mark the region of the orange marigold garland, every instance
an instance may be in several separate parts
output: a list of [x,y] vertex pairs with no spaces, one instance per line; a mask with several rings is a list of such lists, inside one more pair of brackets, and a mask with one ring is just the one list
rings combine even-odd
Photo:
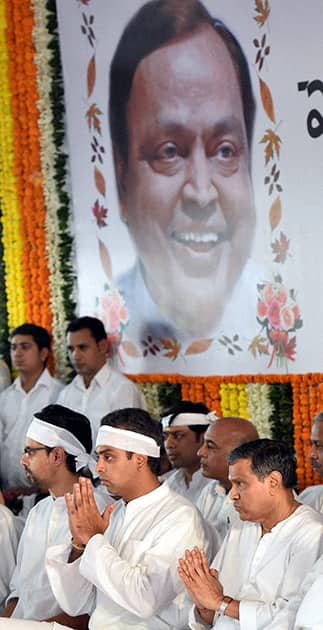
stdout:
[[34,22],[30,0],[7,0],[6,4],[8,28],[7,42],[10,53],[9,74],[11,90],[13,94],[12,109],[14,120],[15,154],[15,173],[17,177],[19,201],[21,214],[21,226],[24,245],[23,256],[24,287],[28,320],[51,329],[52,316],[49,303],[48,270],[45,237],[45,208],[42,185],[37,102],[38,98],[32,34]]

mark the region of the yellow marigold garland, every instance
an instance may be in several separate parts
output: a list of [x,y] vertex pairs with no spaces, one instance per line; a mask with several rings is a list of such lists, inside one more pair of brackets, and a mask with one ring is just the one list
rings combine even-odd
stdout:
[[245,384],[232,382],[227,384],[223,383],[220,385],[221,405],[222,416],[237,416],[245,418],[249,418],[248,409],[248,399]]
[[6,294],[7,298],[8,326],[10,330],[25,320],[25,305],[23,281],[22,260],[23,243],[20,228],[20,216],[16,183],[16,178],[14,172],[14,133],[11,109],[11,93],[9,85],[9,58],[6,38],[7,22],[4,0],[0,0],[0,194],[3,249],[4,253]]

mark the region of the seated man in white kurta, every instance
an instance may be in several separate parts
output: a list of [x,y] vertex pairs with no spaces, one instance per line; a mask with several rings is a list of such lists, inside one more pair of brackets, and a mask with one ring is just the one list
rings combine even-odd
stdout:
[[204,555],[197,548],[180,560],[179,572],[195,605],[190,614],[190,628],[196,630],[204,628],[254,630],[287,630],[293,627],[294,620],[292,602],[305,576],[322,552],[323,534],[323,517],[310,507],[299,503],[294,499],[293,486],[296,480],[294,459],[285,443],[274,440],[263,439],[247,443],[233,450],[229,456],[229,475],[232,485],[230,495],[243,523],[232,526],[211,566],[210,570]]
[[131,380],[115,369],[107,361],[108,344],[107,335],[102,322],[98,318],[85,316],[71,321],[67,328],[67,347],[70,360],[77,374],[70,384],[66,386],[60,394],[57,402],[86,415],[91,422],[93,443],[94,445],[101,418],[106,414],[122,407],[137,407],[147,409],[144,396]]
[[203,403],[195,403],[190,401],[182,400],[174,405],[161,420],[163,428],[165,449],[174,471],[166,474],[165,478],[170,488],[189,499],[195,504],[202,490],[210,482],[202,474],[200,467],[200,459],[197,453],[203,442],[203,436],[211,421],[208,416],[209,410]]
[[209,413],[210,424],[204,435],[204,441],[198,452],[201,463],[201,469],[203,476],[211,481],[201,492],[196,504],[205,519],[218,533],[218,541],[222,542],[230,527],[235,521],[239,520],[238,514],[229,495],[231,484],[229,477],[229,468],[227,458],[230,452],[239,445],[259,438],[256,427],[248,420],[238,417],[229,417],[219,418]]
[[166,620],[174,598],[185,590],[177,572],[177,556],[195,541],[204,548],[206,543],[202,519],[197,509],[187,500],[171,490],[166,483],[160,485],[157,477],[162,436],[160,426],[145,411],[129,408],[109,414],[104,418],[98,434],[96,447],[98,458],[97,470],[103,483],[111,493],[122,497],[116,504],[110,518],[102,518],[93,503],[90,487],[84,479],[68,500],[71,530],[77,549],[71,550],[70,546],[52,547],[47,554],[47,569],[53,591],[63,609],[72,614],[80,614],[92,610],[89,627],[93,630],[157,629],[174,627],[174,622]]
[[[71,618],[62,611],[51,590],[45,567],[46,551],[49,545],[69,542],[71,537],[64,494],[73,491],[73,484],[78,481],[80,472],[90,467],[95,473],[95,462],[90,455],[92,449],[91,430],[90,423],[85,416],[59,405],[49,405],[36,414],[27,432],[25,450],[21,461],[27,475],[35,481],[43,491],[49,491],[50,495],[37,503],[30,512],[18,547],[17,564],[10,583],[10,593],[4,615],[8,617],[42,620],[51,619],[75,628],[87,627],[88,618],[84,619]],[[108,502],[108,494],[104,500],[102,492],[95,491],[98,504],[102,510]]]
[[322,555],[308,574],[305,579],[300,592],[300,596],[301,602],[296,615],[295,630],[323,630],[323,608],[322,604],[323,584],[323,557]]
[[0,569],[0,613],[1,615],[2,608],[9,593],[9,584],[16,565],[16,555],[19,539],[19,535],[12,512],[3,505],[0,505],[0,552],[1,556]]
[[[308,455],[311,461],[313,471],[319,476],[323,478],[323,412],[319,412],[314,418],[311,433],[311,448]],[[315,509],[322,513],[323,513],[323,484],[318,484],[307,488],[300,494],[299,498],[302,502],[312,506]]]

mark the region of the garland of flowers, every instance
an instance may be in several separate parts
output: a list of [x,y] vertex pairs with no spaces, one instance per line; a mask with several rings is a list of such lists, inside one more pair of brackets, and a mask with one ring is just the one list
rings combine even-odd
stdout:
[[317,373],[291,375],[267,375],[263,374],[228,376],[193,377],[176,374],[142,374],[129,376],[132,380],[144,386],[144,391],[148,393],[150,387],[155,386],[154,397],[158,399],[158,389],[165,384],[181,385],[181,398],[196,402],[203,401],[218,415],[238,415],[242,417],[250,417],[255,423],[261,435],[285,440],[293,446],[296,452],[298,484],[300,489],[312,484],[320,483],[320,479],[314,474],[308,456],[308,451],[310,444],[310,430],[312,418],[323,408],[323,374]]
[[[23,244],[20,229],[20,217],[17,192],[16,177],[14,171],[14,136],[15,132],[13,124],[11,108],[11,93],[9,85],[9,51],[12,46],[11,39],[7,43],[6,36],[8,28],[5,1],[0,0],[0,192],[2,232],[1,237],[3,248],[3,261],[5,269],[4,278],[6,295],[7,325],[9,329],[13,328],[25,319],[25,304],[23,284],[22,258]],[[3,343],[7,344],[7,331],[3,330],[5,337]]]
[[248,403],[248,418],[250,418],[255,425],[261,438],[272,438],[272,432],[270,419],[272,414],[273,408],[270,399],[270,386],[266,383],[250,383],[246,385],[246,392]]
[[46,216],[43,192],[43,183],[41,169],[37,103],[38,97],[34,56],[34,48],[32,36],[34,25],[34,19],[29,0],[11,0],[6,3],[8,32],[7,42],[10,53],[9,58],[9,78],[11,90],[14,96],[11,103],[14,123],[15,171],[17,177],[18,193],[21,217],[21,228],[24,249],[22,258],[27,319],[51,330],[52,316],[49,301],[48,270],[45,233],[45,220]]
[[61,238],[58,213],[60,202],[58,190],[58,183],[55,176],[55,166],[56,146],[54,138],[52,105],[51,96],[52,71],[51,64],[52,52],[50,48],[51,36],[47,29],[48,11],[42,0],[32,0],[35,24],[33,31],[33,38],[36,50],[35,61],[37,72],[37,84],[39,96],[38,103],[39,115],[38,124],[40,132],[40,154],[43,177],[43,187],[46,206],[45,228],[46,248],[48,257],[50,297],[50,304],[53,317],[52,322],[52,329],[54,340],[54,351],[56,372],[59,377],[66,378],[69,370],[65,348],[65,333],[67,322],[65,311],[64,297],[62,289],[64,282],[60,261],[61,255]]

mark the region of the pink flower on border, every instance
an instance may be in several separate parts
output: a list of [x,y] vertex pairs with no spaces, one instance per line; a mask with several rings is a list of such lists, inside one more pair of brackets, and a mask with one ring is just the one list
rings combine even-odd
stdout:
[[283,307],[281,311],[281,325],[282,329],[286,331],[292,329],[293,329],[295,322],[295,316],[293,312],[293,309],[287,307]]
[[277,299],[273,299],[269,305],[268,303],[267,311],[267,315],[269,324],[273,327],[278,329],[280,326],[280,309],[281,309],[279,301]]
[[128,311],[122,296],[117,289],[112,291],[109,291],[104,294],[101,299],[101,305],[102,313],[101,318],[105,325],[108,334],[119,334],[122,326],[126,325],[129,318]]

